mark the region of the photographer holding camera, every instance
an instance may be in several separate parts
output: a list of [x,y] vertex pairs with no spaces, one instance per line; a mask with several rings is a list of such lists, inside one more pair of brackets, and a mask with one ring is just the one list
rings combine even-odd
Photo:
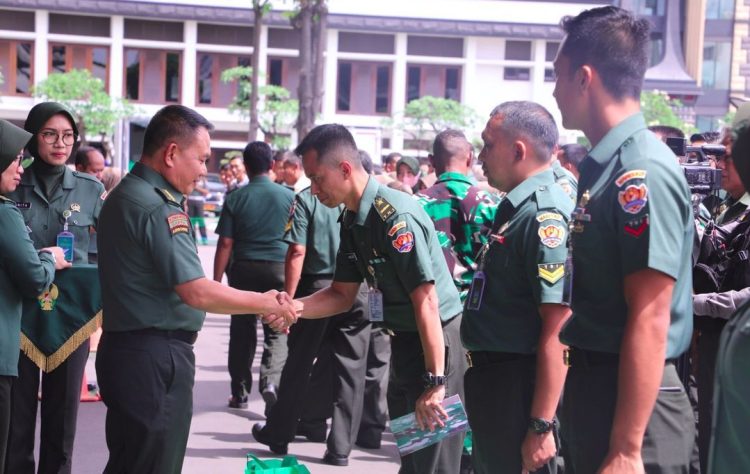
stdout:
[[698,428],[701,471],[706,473],[712,419],[714,380],[714,374],[721,332],[732,314],[750,298],[750,268],[746,263],[747,248],[750,244],[750,209],[750,196],[742,182],[732,159],[732,131],[727,128],[720,143],[726,147],[726,155],[716,157],[716,166],[721,172],[721,183],[728,196],[715,222],[708,225],[701,243],[701,251],[694,273],[694,287],[693,306],[695,318],[697,361],[696,375],[698,388],[698,405],[699,419]]

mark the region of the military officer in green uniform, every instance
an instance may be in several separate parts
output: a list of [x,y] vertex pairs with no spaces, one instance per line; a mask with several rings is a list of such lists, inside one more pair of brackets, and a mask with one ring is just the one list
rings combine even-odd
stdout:
[[555,473],[556,433],[555,415],[566,372],[562,357],[563,347],[558,338],[559,330],[570,314],[564,294],[566,249],[568,221],[574,203],[558,183],[550,164],[552,151],[557,141],[557,127],[551,114],[537,103],[523,102],[505,102],[494,109],[482,135],[484,146],[479,156],[490,184],[506,194],[498,209],[488,242],[478,253],[478,264],[465,307],[461,330],[462,340],[467,349],[470,366],[465,375],[466,409],[473,435],[473,466],[477,473],[518,473],[522,470]]
[[[66,259],[76,264],[81,263],[87,264],[91,232],[96,226],[104,195],[103,185],[92,176],[69,169],[66,165],[78,136],[78,130],[73,116],[59,103],[45,102],[32,107],[23,128],[34,135],[27,148],[35,159],[16,190],[7,197],[15,201],[22,214],[36,248],[56,246],[58,234],[67,229],[75,237],[72,252],[66,249]],[[77,347],[70,347],[71,353],[63,363],[51,372],[43,372],[40,385],[40,369],[25,353],[19,354],[18,379],[13,388],[13,411],[7,465],[9,472],[30,473],[35,472],[34,449],[38,400],[38,394],[41,387],[41,425],[38,471],[70,473],[81,383],[89,351],[88,334],[83,333],[84,341]]]
[[[214,280],[220,282],[226,270],[230,286],[243,290],[262,292],[272,290],[282,291],[284,287],[284,260],[288,245],[283,239],[285,227],[294,198],[294,191],[271,181],[269,174],[273,164],[273,152],[268,144],[256,141],[248,144],[243,151],[244,169],[249,175],[249,184],[236,190],[229,196],[224,204],[216,230],[219,236],[214,261]],[[228,365],[231,392],[228,403],[230,408],[245,408],[252,384],[252,363],[255,355],[257,340],[256,319],[252,316],[238,314],[232,316],[230,324],[228,356]],[[258,388],[266,404],[266,413],[277,400],[277,389],[287,354],[287,334],[276,333],[264,324],[264,340]]]
[[[745,304],[729,320],[722,333],[717,358],[715,386],[713,400],[714,405],[711,444],[708,457],[708,474],[716,474],[750,472],[750,453],[747,448],[750,435],[750,376],[750,305]],[[733,131],[732,161],[746,189],[750,189],[750,104],[745,103],[739,107],[735,117]]]
[[[313,192],[324,205],[333,207],[343,203],[346,209],[341,218],[341,243],[331,286],[301,300],[302,317],[317,318],[336,314],[351,307],[363,279],[369,284],[368,307],[371,321],[380,321],[393,332],[390,381],[387,396],[390,416],[394,418],[416,410],[416,422],[422,427],[431,429],[440,424],[446,415],[441,403],[446,395],[462,394],[465,364],[459,333],[461,306],[458,293],[449,273],[432,223],[416,201],[407,195],[384,187],[366,173],[361,164],[354,139],[344,126],[329,124],[314,128],[298,147],[307,176],[311,179]],[[455,436],[402,458],[401,473],[459,472],[463,436]]]
[[35,298],[47,289],[54,279],[55,271],[72,265],[64,259],[64,253],[60,247],[50,247],[36,250],[25,225],[21,214],[13,201],[5,197],[17,188],[24,170],[22,166],[23,150],[32,137],[30,133],[4,120],[0,120],[0,226],[3,230],[0,234],[0,298],[0,473],[4,473],[11,414],[11,389],[18,374],[22,305],[22,298]]
[[694,224],[687,183],[673,153],[646,127],[639,100],[649,55],[649,22],[617,7],[609,6],[591,9],[561,21],[565,36],[554,62],[556,84],[554,92],[565,128],[582,130],[593,146],[581,165],[577,200],[570,237],[573,261],[572,316],[561,332],[561,341],[570,346],[560,428],[565,444],[565,465],[577,472],[687,472],[695,439],[693,412],[673,361],[687,349],[692,334],[691,271]]
[[102,396],[107,409],[106,434],[109,456],[104,472],[177,474],[181,472],[192,414],[192,396],[195,368],[193,345],[202,326],[206,311],[225,314],[276,314],[279,322],[296,320],[291,299],[273,290],[264,294],[237,290],[205,278],[188,216],[183,209],[183,200],[206,173],[206,162],[211,154],[209,132],[212,126],[204,117],[183,106],[173,105],[161,109],[151,120],[145,131],[143,154],[140,161],[111,193],[102,210],[99,229],[99,269],[103,301],[103,332],[97,353],[96,370]]

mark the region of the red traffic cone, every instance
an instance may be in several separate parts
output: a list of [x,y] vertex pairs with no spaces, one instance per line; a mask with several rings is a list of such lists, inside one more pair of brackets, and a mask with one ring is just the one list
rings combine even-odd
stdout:
[[85,372],[83,373],[80,398],[80,402],[92,402],[101,401],[101,397],[96,386],[93,386],[93,390],[90,391]]

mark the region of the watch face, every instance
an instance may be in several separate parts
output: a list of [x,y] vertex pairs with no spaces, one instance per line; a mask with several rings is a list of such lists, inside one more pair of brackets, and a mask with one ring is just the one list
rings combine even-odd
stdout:
[[536,433],[541,434],[549,432],[552,429],[553,423],[540,419],[530,419],[530,428]]

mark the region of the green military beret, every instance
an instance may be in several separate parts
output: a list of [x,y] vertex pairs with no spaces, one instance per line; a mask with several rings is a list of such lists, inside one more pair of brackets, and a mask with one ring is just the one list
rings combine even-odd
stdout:
[[31,138],[32,134],[17,126],[5,120],[0,120],[0,172],[5,171],[12,162],[26,146]]
[[420,174],[420,164],[418,158],[410,157],[406,157],[402,157],[397,163],[397,167],[402,165],[407,165],[414,175],[419,176]]
[[[75,120],[71,112],[66,107],[59,103],[55,102],[43,102],[36,105],[30,110],[24,125],[24,129],[34,135],[37,134],[48,120],[55,115],[60,114],[64,114],[69,120],[76,138],[79,134]],[[28,143],[28,151],[36,157],[38,152],[36,139]]]

